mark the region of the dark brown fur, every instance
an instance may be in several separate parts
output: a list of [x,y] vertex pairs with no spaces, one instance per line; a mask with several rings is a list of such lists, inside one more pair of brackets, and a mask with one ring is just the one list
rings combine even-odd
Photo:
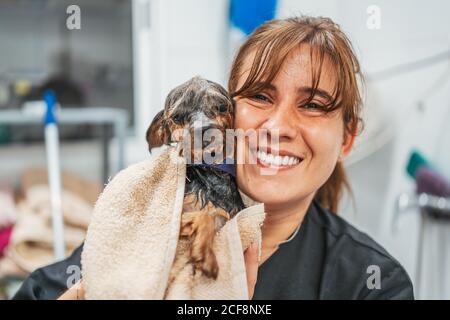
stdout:
[[[202,144],[202,150],[195,150],[192,140],[194,136],[209,128],[221,130],[225,142],[225,130],[232,127],[233,121],[234,103],[224,88],[218,84],[198,77],[194,77],[171,91],[166,100],[164,109],[156,115],[146,133],[146,138],[150,152],[154,148],[174,142],[181,143],[181,155],[189,156],[191,160],[202,161],[204,151],[229,157],[226,151],[225,144],[211,146]],[[244,208],[234,177],[211,166],[187,164],[186,172],[187,176],[181,226],[180,231],[180,237],[188,237],[190,241],[190,261],[193,265],[195,271],[199,271],[208,277],[216,279],[219,271],[217,261],[212,246],[216,232],[231,218],[239,211]],[[186,129],[190,134],[191,139],[187,140],[184,135],[177,134],[178,129]],[[185,143],[189,143],[190,151],[188,155],[184,152]],[[201,126],[193,126],[201,118]]]

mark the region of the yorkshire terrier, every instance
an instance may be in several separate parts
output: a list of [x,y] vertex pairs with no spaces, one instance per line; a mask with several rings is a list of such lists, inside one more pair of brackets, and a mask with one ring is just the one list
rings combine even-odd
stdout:
[[[153,148],[176,143],[180,148],[180,155],[187,157],[186,184],[180,230],[180,237],[188,237],[190,245],[190,260],[195,270],[210,278],[216,279],[219,271],[217,260],[212,248],[214,238],[217,231],[240,210],[245,208],[236,183],[233,165],[224,164],[225,159],[234,159],[234,148],[227,148],[226,130],[233,127],[234,102],[222,86],[214,82],[199,77],[195,77],[173,89],[166,98],[164,109],[158,112],[147,130],[146,137],[150,153]],[[208,130],[212,130],[219,134],[208,135]]]

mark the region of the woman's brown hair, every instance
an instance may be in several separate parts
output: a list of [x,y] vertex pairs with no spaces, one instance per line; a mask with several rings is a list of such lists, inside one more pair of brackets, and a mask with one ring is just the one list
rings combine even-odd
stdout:
[[[345,135],[356,135],[361,126],[361,97],[358,80],[362,80],[359,64],[351,44],[346,35],[341,31],[340,27],[329,18],[301,16],[297,17],[266,22],[252,33],[238,51],[233,63],[228,84],[228,88],[232,97],[250,97],[264,89],[265,84],[270,83],[275,77],[289,53],[302,44],[309,45],[310,50],[312,81],[312,90],[310,98],[312,100],[319,83],[324,59],[326,58],[330,60],[335,70],[337,79],[333,93],[333,100],[329,103],[327,111],[331,112],[341,108],[343,116]],[[315,198],[322,206],[329,209],[333,212],[337,212],[339,202],[345,188],[351,193],[350,186],[342,163],[338,162],[326,183],[317,191]],[[237,88],[238,82],[245,70],[241,70],[250,54],[254,54],[253,62],[248,77],[240,88]]]

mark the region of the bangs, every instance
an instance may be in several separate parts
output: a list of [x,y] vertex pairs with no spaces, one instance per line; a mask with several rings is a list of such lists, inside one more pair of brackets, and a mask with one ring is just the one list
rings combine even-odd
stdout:
[[[232,97],[250,97],[260,92],[268,87],[277,75],[289,54],[304,45],[308,45],[311,71],[311,90],[310,95],[305,103],[311,102],[316,94],[318,94],[320,79],[324,72],[330,72],[334,83],[332,92],[328,92],[332,98],[326,103],[326,112],[332,112],[342,107],[351,109],[358,108],[360,100],[358,87],[355,78],[355,73],[359,73],[359,65],[353,54],[351,45],[347,38],[336,37],[327,30],[311,28],[300,28],[295,25],[288,24],[271,28],[269,24],[258,29],[248,43],[244,44],[237,58],[241,55],[248,58],[253,56],[253,61],[249,73],[242,86],[236,90],[238,80],[248,70],[243,70],[244,58],[237,64],[239,77],[230,78],[229,88]],[[323,66],[325,61],[331,66],[325,71]]]
[[[278,73],[282,65],[286,58],[296,45],[290,41],[285,41],[286,34],[282,34],[278,37],[269,37],[262,39],[257,48],[247,55],[248,56],[254,55],[252,64],[248,75],[245,81],[239,90],[231,92],[232,97],[240,96],[244,97],[248,97],[257,93],[264,89],[271,83]],[[240,68],[239,78],[247,71]]]

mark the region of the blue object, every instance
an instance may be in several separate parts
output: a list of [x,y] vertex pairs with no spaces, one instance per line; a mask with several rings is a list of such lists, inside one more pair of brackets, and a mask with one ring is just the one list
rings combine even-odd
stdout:
[[409,176],[413,178],[417,177],[416,176],[417,170],[421,167],[425,166],[426,167],[431,167],[430,163],[429,163],[423,155],[418,151],[414,150],[411,154],[408,162],[406,170]]
[[236,177],[236,167],[234,163],[234,160],[226,159],[225,160],[224,162],[220,164],[214,165],[212,166],[231,175],[234,177]]
[[277,4],[277,0],[230,0],[230,20],[232,25],[239,29],[247,35],[249,35],[258,27],[262,24],[269,20],[272,20],[275,16]]
[[211,167],[229,174],[233,176],[234,177],[236,177],[236,167],[233,159],[229,158],[226,158],[222,163],[218,164],[206,164],[208,163],[192,164],[195,166]]
[[53,90],[46,90],[44,93],[44,100],[46,103],[47,107],[45,115],[45,120],[44,118],[45,125],[53,123],[57,124],[56,123],[55,109],[56,103],[56,98],[55,94]]

